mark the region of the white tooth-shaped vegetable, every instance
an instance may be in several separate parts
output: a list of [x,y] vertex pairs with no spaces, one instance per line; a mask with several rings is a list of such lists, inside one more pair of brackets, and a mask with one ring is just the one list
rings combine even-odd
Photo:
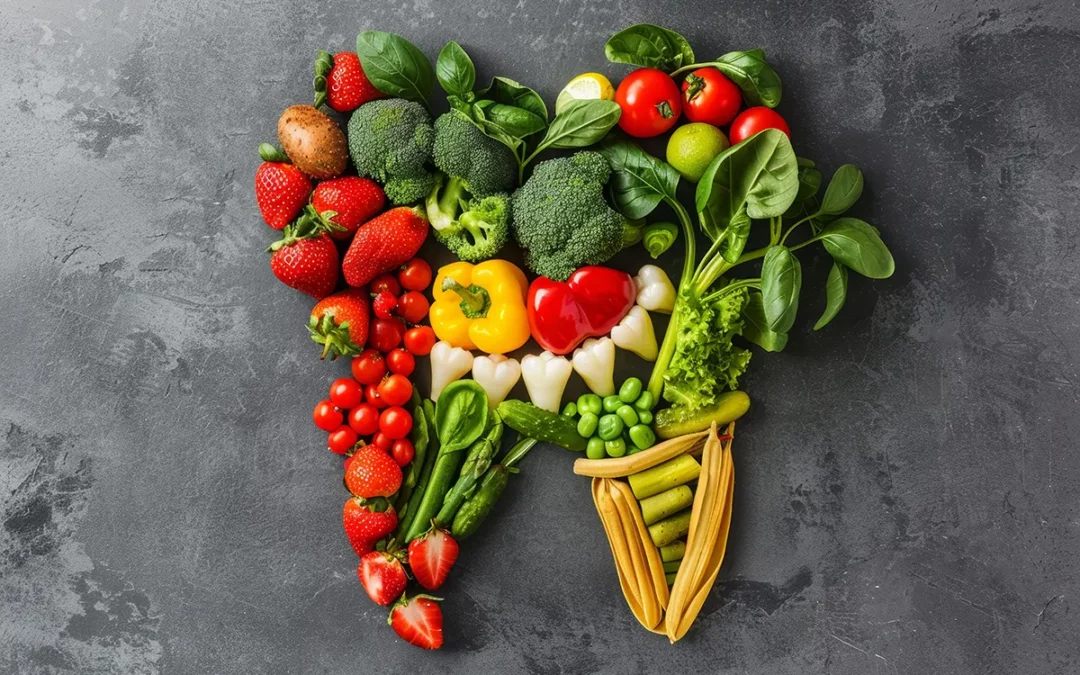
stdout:
[[573,354],[572,361],[574,370],[579,374],[593,393],[602,396],[614,395],[616,391],[613,378],[615,354],[615,343],[609,338],[605,337],[599,339],[593,338],[587,339]]
[[539,355],[527,355],[520,362],[521,371],[531,402],[538,407],[554,413],[559,413],[562,395],[573,369],[569,360],[564,357],[554,355],[549,351],[545,351]]
[[642,266],[634,279],[637,290],[636,303],[647,310],[669,314],[673,311],[676,298],[676,289],[664,270],[657,266],[651,264]]
[[617,347],[634,353],[646,361],[655,361],[658,355],[658,347],[651,319],[647,311],[639,305],[635,305],[629,312],[610,332],[611,339]]
[[522,368],[517,360],[498,354],[477,356],[473,361],[472,370],[473,380],[479,384],[487,393],[490,408],[494,408],[505,399],[521,376]]
[[472,353],[462,348],[453,347],[445,341],[440,341],[433,346],[430,352],[431,386],[430,400],[436,401],[445,387],[452,382],[459,379],[472,369],[474,359]]

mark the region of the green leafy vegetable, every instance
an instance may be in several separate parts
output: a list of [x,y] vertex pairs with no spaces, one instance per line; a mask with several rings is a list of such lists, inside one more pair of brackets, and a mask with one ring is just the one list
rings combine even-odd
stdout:
[[671,72],[694,62],[694,53],[688,41],[681,35],[671,30],[650,24],[637,24],[617,32],[605,43],[605,54],[608,60],[613,62],[660,69],[666,72]]
[[490,85],[477,93],[478,98],[490,100],[500,103],[517,107],[527,111],[541,118],[546,125],[548,118],[548,111],[542,97],[532,89],[511,79],[497,76],[493,78]]
[[741,335],[745,339],[769,352],[778,352],[784,349],[788,340],[788,334],[775,332],[770,329],[764,314],[763,301],[761,293],[751,293],[742,313],[743,326]]
[[830,270],[826,284],[826,307],[822,315],[814,325],[814,330],[819,330],[823,328],[837,315],[844,304],[846,299],[848,279],[847,268],[835,261]]
[[473,380],[457,380],[446,387],[439,396],[435,411],[435,424],[437,436],[441,444],[440,454],[450,454],[468,447],[485,431],[489,412],[487,395],[484,389]]
[[378,31],[364,31],[357,36],[356,49],[365,75],[378,90],[388,95],[418,102],[430,108],[429,99],[432,93],[435,79],[429,59],[410,42],[395,34]]
[[893,275],[895,264],[892,255],[881,239],[876,229],[864,221],[849,217],[842,217],[828,224],[815,239],[820,240],[825,248],[834,259],[862,276],[877,279],[883,279]]
[[436,63],[436,76],[441,86],[446,93],[464,98],[474,89],[476,76],[475,67],[471,59],[462,47],[454,41],[449,41],[439,53]]
[[763,105],[773,109],[780,103],[782,92],[781,80],[777,74],[768,64],[763,49],[754,49],[747,51],[735,51],[722,55],[713,65],[741,88],[745,102],[749,106]]
[[851,208],[861,195],[863,187],[863,177],[861,171],[853,165],[847,164],[840,167],[834,174],[825,192],[819,212],[822,214],[839,215]]
[[764,258],[761,275],[761,288],[765,318],[770,329],[775,332],[787,333],[793,325],[798,307],[798,300],[801,289],[801,265],[788,248],[780,245],[776,245],[769,248]]
[[615,102],[597,99],[586,99],[570,101],[563,111],[555,117],[534,154],[548,148],[559,149],[569,149],[585,147],[600,141],[617,122],[621,113],[621,107]]
[[485,99],[476,102],[474,106],[483,112],[480,125],[483,130],[493,129],[517,141],[521,141],[531,135],[544,130],[546,123],[543,119],[526,109]]
[[626,217],[632,219],[643,218],[650,214],[662,200],[675,200],[680,175],[672,166],[644,152],[636,145],[627,141],[618,140],[604,145],[599,151],[608,161],[614,173],[610,184],[614,203]]

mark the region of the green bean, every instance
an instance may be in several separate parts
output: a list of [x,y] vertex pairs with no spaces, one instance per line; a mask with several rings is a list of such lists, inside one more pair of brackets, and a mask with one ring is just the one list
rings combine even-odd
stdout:
[[639,423],[648,425],[653,423],[654,417],[653,412],[646,410],[640,410],[639,408],[638,413]]
[[578,414],[582,414],[589,412],[599,416],[603,411],[602,400],[600,396],[591,393],[581,395],[577,401]]
[[578,415],[578,407],[575,402],[571,401],[566,404],[563,409],[561,415],[565,417],[570,417],[572,418]]
[[639,423],[639,418],[633,407],[625,403],[616,410],[616,414],[623,422],[627,427],[631,427]]
[[605,441],[613,440],[621,435],[625,427],[623,422],[616,414],[607,414],[599,418],[597,431],[600,438]]
[[649,390],[643,391],[634,404],[638,410],[651,411],[655,404],[655,400],[654,395]]
[[604,413],[614,413],[622,404],[621,399],[616,395],[612,395],[604,398],[602,403]]
[[624,440],[620,437],[613,440],[605,441],[605,452],[610,457],[621,457],[627,453],[627,446]]
[[599,419],[597,415],[590,412],[582,414],[577,423],[577,430],[578,434],[585,438],[593,436],[597,429]]
[[623,382],[618,393],[619,398],[625,403],[633,403],[638,399],[642,392],[642,383],[640,379],[636,377],[630,377]]
[[603,459],[607,456],[605,448],[605,442],[598,437],[591,437],[587,443],[586,454],[589,459]]
[[641,449],[646,449],[652,446],[655,442],[655,435],[651,428],[644,424],[638,424],[631,427],[629,431],[630,441],[637,447]]

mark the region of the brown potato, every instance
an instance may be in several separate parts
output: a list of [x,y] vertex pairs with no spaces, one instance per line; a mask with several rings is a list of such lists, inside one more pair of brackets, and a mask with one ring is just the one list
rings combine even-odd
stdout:
[[342,174],[346,167],[348,154],[345,136],[337,124],[324,113],[309,105],[294,105],[284,111],[278,121],[278,135],[282,148],[294,165],[305,174],[316,179],[328,179]]

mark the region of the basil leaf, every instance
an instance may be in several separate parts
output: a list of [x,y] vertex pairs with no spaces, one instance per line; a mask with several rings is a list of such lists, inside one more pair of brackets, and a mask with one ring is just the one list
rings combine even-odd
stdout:
[[525,109],[488,100],[482,100],[473,105],[482,109],[485,123],[481,128],[485,130],[494,129],[510,137],[521,139],[540,131],[546,126],[544,120]]
[[784,349],[788,340],[787,333],[773,331],[769,327],[764,315],[763,298],[761,294],[752,292],[742,311],[741,317],[743,322],[741,333],[743,338],[769,352],[778,352]]
[[511,79],[497,76],[493,78],[490,85],[486,88],[478,92],[478,97],[521,108],[541,118],[546,125],[548,121],[548,111],[542,97],[532,89]]
[[664,198],[674,199],[680,177],[677,171],[667,163],[647,153],[631,141],[618,140],[606,144],[597,150],[607,159],[613,170],[613,175],[609,183],[615,205],[623,215],[632,220],[647,217]]
[[698,183],[696,194],[696,208],[702,216],[703,229],[714,239],[729,226],[732,218],[743,208],[750,218],[770,218],[782,215],[791,206],[798,192],[798,169],[796,157],[789,140],[783,132],[775,129],[767,129],[724,151],[713,160]]
[[860,198],[864,183],[861,171],[853,165],[845,164],[837,169],[827,187],[819,212],[823,214],[838,215],[848,210]]
[[356,50],[365,74],[374,87],[385,94],[419,102],[427,106],[434,84],[434,75],[428,58],[415,46],[403,38],[394,34],[378,31],[365,31],[358,34]]
[[798,300],[801,287],[801,265],[788,248],[780,245],[774,245],[769,248],[763,260],[761,275],[761,290],[763,301],[764,315],[770,330],[781,333],[787,333],[793,326],[798,307]]
[[814,330],[819,330],[823,328],[837,315],[844,304],[846,299],[848,280],[847,268],[839,263],[834,262],[827,279],[826,286],[826,306],[822,315],[814,325]]
[[720,253],[727,262],[733,265],[737,264],[739,258],[742,254],[748,239],[751,227],[751,219],[747,215],[744,207],[742,208],[730,219],[725,236],[725,242],[720,249]]
[[436,76],[440,85],[447,94],[463,97],[474,89],[476,76],[475,67],[472,60],[461,46],[454,41],[449,41],[439,53],[436,63]]
[[817,237],[834,259],[859,274],[868,278],[881,279],[890,277],[895,269],[894,260],[888,248],[882,241],[876,229],[864,221],[849,217],[843,217],[835,220],[827,225]]
[[539,145],[539,149],[549,148],[566,149],[585,147],[594,144],[603,138],[609,130],[617,124],[622,109],[616,102],[596,99],[570,101],[561,113],[556,115]]
[[795,199],[795,203],[803,202],[815,196],[820,188],[822,176],[821,172],[813,167],[804,166],[800,164],[798,171],[798,191]]
[[516,154],[517,150],[524,142],[522,139],[504,132],[500,127],[495,124],[489,122],[486,116],[485,105],[480,104],[488,104],[488,101],[481,101],[470,106],[471,119],[476,126],[485,134],[503,144]]
[[637,24],[615,33],[605,44],[605,55],[609,61],[659,69],[669,73],[681,67],[694,63],[694,53],[688,41],[678,33],[668,29],[650,24]]
[[440,394],[435,410],[435,425],[438,438],[441,443],[440,454],[452,453],[466,448],[479,438],[485,430],[488,419],[488,398],[484,389],[473,380],[458,380],[448,385]]
[[764,51],[759,48],[747,51],[735,51],[723,55],[712,64],[741,88],[747,106],[763,105],[773,109],[780,103],[782,92],[781,80],[777,74],[766,62]]

